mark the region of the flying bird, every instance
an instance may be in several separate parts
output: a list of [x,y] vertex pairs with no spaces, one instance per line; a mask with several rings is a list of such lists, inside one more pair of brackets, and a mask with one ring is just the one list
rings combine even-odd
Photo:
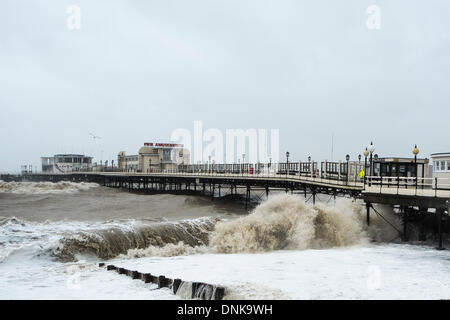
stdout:
[[93,133],[89,133],[90,136],[94,139],[101,139],[101,137],[99,136],[94,135]]

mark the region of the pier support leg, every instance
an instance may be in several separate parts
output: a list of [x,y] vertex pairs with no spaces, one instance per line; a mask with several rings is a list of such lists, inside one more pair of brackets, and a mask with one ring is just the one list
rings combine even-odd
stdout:
[[370,208],[371,204],[370,202],[366,202],[366,218],[367,226],[370,226]]
[[420,221],[420,226],[419,241],[426,241],[425,224],[425,222],[426,216],[424,212],[419,213],[424,216],[422,219],[421,223]]
[[245,210],[249,209],[248,208],[248,203],[250,199],[250,186],[247,186],[245,201]]
[[444,210],[443,209],[439,209],[437,210],[438,228],[438,247],[435,249],[440,250],[444,250],[443,243],[442,226],[442,215]]
[[313,204],[314,206],[316,202],[316,193],[314,189],[312,192],[312,196]]
[[266,189],[266,196],[268,199],[269,195],[269,188],[267,185],[265,189]]
[[403,208],[403,241],[408,241],[407,226],[408,226],[407,221],[408,223],[408,212],[407,208]]

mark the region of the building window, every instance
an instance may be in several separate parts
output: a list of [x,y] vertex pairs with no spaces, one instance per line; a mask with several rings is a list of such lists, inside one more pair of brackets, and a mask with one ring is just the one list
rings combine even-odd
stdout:
[[169,149],[163,149],[163,161],[170,161],[171,159],[171,150]]

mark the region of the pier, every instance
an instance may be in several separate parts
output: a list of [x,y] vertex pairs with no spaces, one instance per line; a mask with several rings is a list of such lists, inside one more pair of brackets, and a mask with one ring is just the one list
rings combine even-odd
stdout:
[[[243,199],[246,211],[253,198],[260,200],[274,191],[303,195],[306,201],[315,204],[319,195],[327,197],[327,202],[339,196],[364,200],[368,226],[373,214],[381,215],[372,204],[383,204],[393,206],[401,213],[404,229],[399,231],[403,240],[408,241],[408,223],[413,222],[423,223],[434,218],[438,236],[438,249],[443,249],[443,233],[448,222],[450,191],[450,179],[415,177],[394,177],[366,176],[362,178],[349,174],[344,162],[336,166],[332,163],[321,163],[322,168],[338,167],[338,170],[324,170],[318,175],[317,163],[282,163],[275,165],[252,165],[248,164],[218,165],[184,165],[172,170],[153,170],[149,172],[110,171],[106,172],[74,172],[63,174],[51,174],[39,173],[20,175],[2,175],[0,178],[5,181],[51,181],[94,182],[103,186],[145,193],[164,193],[205,195],[214,198],[229,196],[237,196]],[[421,233],[420,240],[424,240],[425,235]]]

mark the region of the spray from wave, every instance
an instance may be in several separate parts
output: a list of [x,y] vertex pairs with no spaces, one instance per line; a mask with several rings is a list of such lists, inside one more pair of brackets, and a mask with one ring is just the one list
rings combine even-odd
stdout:
[[[229,221],[221,220],[217,222],[202,246],[193,247],[183,242],[159,246],[152,246],[142,249],[133,249],[128,251],[126,255],[119,256],[119,258],[134,258],[150,256],[169,256],[208,253],[248,253],[287,249],[301,250],[308,249],[323,249],[327,248],[366,244],[370,241],[391,241],[398,235],[397,231],[376,216],[372,216],[370,228],[365,223],[365,213],[362,209],[362,202],[348,199],[339,199],[334,206],[323,204],[313,205],[307,204],[297,196],[283,194],[273,196],[268,200],[256,207],[252,213],[244,217]],[[377,208],[399,228],[401,222],[395,216],[391,208]]]
[[283,249],[289,249],[328,248],[332,247],[354,245],[366,239],[366,234],[362,227],[358,212],[359,208],[350,201],[341,202],[337,207],[322,205],[311,206],[305,203],[299,197],[284,194],[274,196],[260,205],[249,215],[230,222],[219,222],[210,238],[210,244],[217,252],[224,253],[251,252],[260,252]]
[[95,183],[87,183],[83,182],[79,183],[69,182],[64,181],[55,183],[51,182],[4,182],[0,181],[0,193],[27,194],[63,194],[74,193],[88,190],[95,187],[98,187],[99,185]]

